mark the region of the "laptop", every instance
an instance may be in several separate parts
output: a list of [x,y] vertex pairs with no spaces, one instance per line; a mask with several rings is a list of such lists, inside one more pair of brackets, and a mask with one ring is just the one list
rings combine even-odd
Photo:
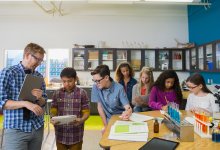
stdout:
[[26,75],[21,88],[20,91],[18,99],[21,100],[25,100],[34,102],[36,99],[36,97],[31,94],[33,93],[31,93],[33,89],[41,89],[43,83],[43,79],[42,77],[34,76],[30,74],[26,74]]

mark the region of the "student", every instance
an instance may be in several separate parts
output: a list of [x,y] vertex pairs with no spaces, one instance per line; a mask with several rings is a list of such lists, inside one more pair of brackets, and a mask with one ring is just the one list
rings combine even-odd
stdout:
[[147,111],[151,109],[148,106],[149,93],[154,81],[152,69],[148,67],[143,67],[140,73],[139,79],[139,83],[135,84],[132,91],[132,103],[134,106],[134,112],[138,112]]
[[115,72],[115,80],[122,85],[123,85],[125,91],[127,95],[130,105],[133,107],[132,102],[132,90],[133,86],[138,82],[136,81],[138,80],[134,79],[134,71],[130,64],[127,62],[122,62],[117,68]]
[[210,113],[217,112],[219,112],[219,105],[215,103],[216,98],[212,93],[206,86],[204,78],[199,74],[194,74],[187,78],[186,83],[191,93],[189,95],[187,99],[186,110],[189,110],[193,112],[200,110]]
[[179,104],[182,99],[182,94],[178,77],[175,71],[171,70],[166,70],[160,74],[153,86],[150,93],[149,102],[149,106],[154,110],[166,110],[169,102],[174,102]]
[[19,93],[26,74],[30,74],[34,76],[43,77],[39,72],[34,69],[42,63],[44,57],[45,51],[42,47],[37,44],[33,43],[29,43],[25,48],[23,54],[23,60],[18,64],[8,68],[4,68],[0,73],[0,109],[3,109],[4,119],[4,144],[3,146],[5,150],[40,150],[41,148],[43,135],[44,123],[44,112],[43,108],[46,102],[47,97],[46,94],[46,89],[45,82],[43,82],[41,89],[33,89],[32,94],[36,97],[36,101],[33,103],[26,100],[18,100]]
[[132,110],[130,106],[125,92],[122,86],[118,83],[114,82],[112,78],[110,76],[110,71],[108,66],[106,65],[99,65],[101,66],[97,66],[95,70],[91,72],[92,77],[93,75],[93,80],[95,83],[93,86],[92,90],[91,99],[92,102],[96,102],[98,104],[97,107],[98,111],[104,125],[104,129],[102,130],[103,134],[107,126],[107,124],[112,115],[117,114],[122,114],[121,117],[124,120],[128,120],[132,112]]
[[59,125],[59,122],[52,120],[51,121],[55,128],[57,150],[81,150],[82,148],[83,139],[84,127],[84,123],[88,118],[90,113],[89,108],[89,100],[86,91],[76,86],[75,84],[77,81],[77,75],[75,69],[71,68],[64,68],[61,73],[60,76],[63,83],[63,87],[56,91],[55,92],[53,96],[53,100],[51,106],[51,115],[54,116],[77,115],[77,119],[67,124]]

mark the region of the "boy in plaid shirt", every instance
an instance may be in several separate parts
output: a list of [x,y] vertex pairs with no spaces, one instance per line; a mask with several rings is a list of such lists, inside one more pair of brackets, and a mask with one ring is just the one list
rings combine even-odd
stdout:
[[88,118],[90,114],[89,105],[89,100],[86,91],[76,86],[75,84],[77,80],[77,77],[75,69],[71,68],[64,68],[61,73],[60,76],[62,80],[63,84],[63,88],[58,89],[53,95],[53,99],[51,107],[51,112],[52,116],[56,116],[75,115],[77,116],[77,119],[67,124],[62,124],[61,126],[60,122],[54,121],[56,120],[51,120],[51,123],[54,125],[55,129],[56,140],[57,150],[81,150],[82,148],[84,129],[84,123]]

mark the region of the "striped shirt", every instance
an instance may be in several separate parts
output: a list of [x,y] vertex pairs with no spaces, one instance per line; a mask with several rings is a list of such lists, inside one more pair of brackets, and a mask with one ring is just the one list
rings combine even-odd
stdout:
[[[7,101],[10,100],[19,101],[18,99],[19,93],[23,83],[25,76],[24,68],[22,64],[20,63],[17,65],[15,65],[9,68],[7,68],[3,69],[0,73],[0,108],[2,109]],[[4,128],[9,129],[18,129],[24,132],[31,132],[33,128],[38,129],[42,127],[44,123],[43,116],[37,116],[32,112],[30,112],[30,119],[28,120],[24,120],[23,117],[23,108],[18,108],[20,109],[11,109],[13,110],[5,109],[3,110],[4,118]],[[43,91],[43,96],[46,100],[47,99],[46,92],[46,87],[44,82],[43,82],[41,90]],[[35,71],[31,74],[35,76],[43,77],[39,72]]]
[[[86,91],[80,88],[76,87],[70,92],[66,92],[64,88],[62,88],[54,92],[53,99],[51,107],[57,109],[57,114],[58,116],[71,115],[76,115],[78,119],[82,117],[82,110],[89,110],[89,100]],[[68,145],[70,145],[75,144],[82,141],[83,140],[84,128],[84,123],[80,125],[76,127],[76,126],[69,124],[59,125],[55,125],[55,129],[56,141],[63,144]]]

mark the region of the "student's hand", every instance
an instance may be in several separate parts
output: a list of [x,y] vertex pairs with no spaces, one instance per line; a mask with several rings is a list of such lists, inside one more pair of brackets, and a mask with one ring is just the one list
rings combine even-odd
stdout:
[[211,115],[211,113],[207,110],[203,108],[195,107],[193,108],[192,108],[189,110],[193,113],[197,112],[201,112],[207,114],[207,115]]
[[44,110],[39,106],[40,105],[34,104],[28,101],[24,101],[24,105],[28,110],[32,111],[35,115],[40,116],[44,114]]
[[166,106],[162,106],[162,110],[166,111],[168,106],[169,105],[164,105]]
[[78,126],[82,124],[84,123],[82,122],[84,122],[82,118],[77,118],[72,122],[69,123],[75,125],[73,126]]
[[36,97],[36,99],[38,99],[42,98],[43,91],[39,89],[34,89],[31,91],[32,95]]
[[124,111],[123,112],[121,115],[121,116],[118,117],[121,118],[123,120],[129,120],[129,116],[130,117],[132,113],[132,109],[130,108]]
[[140,96],[136,96],[138,97],[134,97],[136,98],[134,99],[136,103],[136,104],[140,105],[140,106],[144,104],[144,102],[141,98]]
[[52,123],[54,125],[59,125],[60,123],[60,121],[56,121],[52,119],[51,118],[50,123]]
[[107,126],[104,126],[101,131],[102,135],[105,133]]

